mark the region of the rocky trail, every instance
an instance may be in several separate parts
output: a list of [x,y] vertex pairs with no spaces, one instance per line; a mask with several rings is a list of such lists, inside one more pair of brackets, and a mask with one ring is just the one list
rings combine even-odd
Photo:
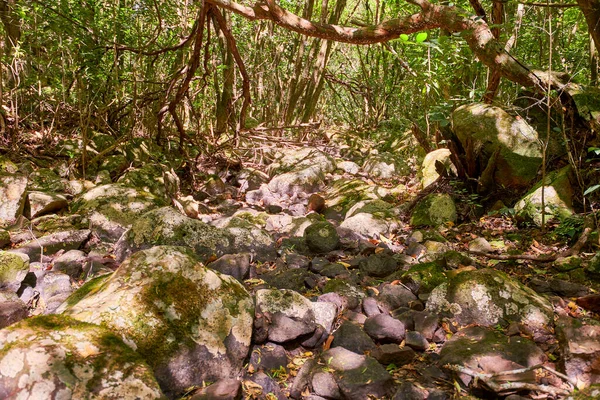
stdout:
[[[253,169],[244,164],[208,163],[192,184],[188,170],[173,168],[179,156],[165,152],[160,156],[141,141],[113,147],[114,139],[98,133],[90,141],[90,155],[112,148],[97,168],[86,173],[89,180],[74,177],[69,163],[80,155],[78,142],[65,140],[55,146],[58,156],[33,158],[4,156],[0,162],[0,265],[0,398],[21,399],[180,399],[399,399],[504,398],[514,399],[600,398],[600,329],[600,295],[596,294],[600,272],[597,232],[582,218],[567,217],[574,211],[563,195],[568,192],[567,166],[549,175],[549,184],[561,198],[545,197],[552,206],[549,217],[560,217],[542,231],[537,223],[540,211],[536,185],[510,208],[484,203],[441,173],[440,164],[452,170],[449,151],[441,148],[416,161],[405,149],[410,137],[387,149],[338,133],[322,143],[303,146],[272,145]],[[508,183],[531,179],[530,171],[516,171],[509,168],[497,173]]]

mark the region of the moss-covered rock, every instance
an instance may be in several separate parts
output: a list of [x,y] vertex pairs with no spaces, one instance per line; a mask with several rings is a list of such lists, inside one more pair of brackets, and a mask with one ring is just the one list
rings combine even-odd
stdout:
[[24,254],[10,252],[0,251],[0,288],[6,288],[15,292],[18,290],[21,283],[29,271],[29,257]]
[[21,216],[24,208],[26,197],[26,190],[28,181],[27,176],[15,174],[0,173],[0,226],[6,226],[14,223],[17,218]]
[[128,347],[111,331],[93,324],[81,322],[65,316],[40,316],[25,320],[0,331],[0,398],[55,399],[142,399],[147,400],[164,398],[151,370],[141,356]]
[[450,195],[446,194],[430,194],[417,203],[411,215],[411,225],[415,226],[419,226],[423,225],[428,226],[438,226],[450,222],[455,222],[457,218],[456,205]]
[[164,205],[164,201],[147,192],[123,186],[119,184],[108,184],[93,188],[84,194],[72,204],[71,210],[90,217],[92,229],[101,239],[114,243],[121,237],[127,228],[136,221],[144,213],[152,209]]
[[29,181],[28,190],[33,191],[39,191],[51,193],[61,193],[65,192],[65,183],[56,172],[50,169],[46,168],[41,168],[34,172],[29,175]]
[[136,253],[122,264],[114,274],[105,280],[92,281],[82,288],[86,292],[82,298],[77,291],[57,311],[83,321],[96,323],[108,327],[120,336],[143,356],[153,369],[162,389],[170,396],[178,394],[191,385],[199,385],[204,381],[236,376],[249,349],[254,313],[254,302],[243,286],[231,276],[223,275],[203,266],[191,252],[181,247],[158,246]]
[[438,262],[428,262],[419,264],[413,266],[401,276],[400,280],[415,293],[419,294],[424,293],[430,293],[434,288],[447,281],[446,275],[444,273],[444,269],[440,266]]
[[574,192],[571,183],[571,179],[572,171],[570,165],[559,170],[551,173],[545,178],[545,184],[542,189],[542,181],[538,182],[521,200],[517,202],[514,208],[518,215],[532,221],[540,227],[542,223],[542,191],[544,195],[546,221],[554,218],[563,219],[573,215],[573,196]]
[[489,269],[462,272],[433,290],[427,302],[428,311],[446,314],[459,325],[463,326],[474,324],[485,326],[494,326],[500,323],[513,322],[522,323],[534,329],[546,329],[553,323],[553,308],[546,298],[537,294],[531,289],[511,278],[501,272]]
[[124,186],[130,187],[150,193],[157,198],[167,200],[166,195],[165,184],[163,176],[163,170],[159,165],[153,164],[146,164],[140,168],[128,170],[116,181]]
[[[541,141],[537,132],[522,118],[517,119],[498,107],[480,103],[459,106],[452,114],[452,128],[466,149],[468,141],[479,155],[480,163],[485,166],[491,159],[494,164],[489,166],[494,183],[499,186],[514,189],[525,189],[535,177],[542,161],[542,154]],[[497,158],[491,157],[498,151]]]
[[9,232],[7,230],[3,229],[0,228],[0,248],[1,248],[11,243],[11,240]]
[[331,223],[324,221],[320,222],[316,222],[307,227],[304,232],[304,236],[306,243],[310,250],[319,253],[326,253],[334,250],[338,247],[340,240],[339,236],[335,228]]

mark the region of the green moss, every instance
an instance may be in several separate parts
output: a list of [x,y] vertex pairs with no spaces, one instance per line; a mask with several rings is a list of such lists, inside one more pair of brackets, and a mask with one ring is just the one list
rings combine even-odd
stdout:
[[114,274],[111,273],[109,274],[101,275],[92,279],[87,282],[71,295],[67,298],[66,302],[69,307],[76,305],[80,300],[87,296],[97,292],[103,287],[105,282]]
[[4,283],[13,281],[17,277],[18,273],[29,269],[29,262],[24,260],[20,255],[2,251],[0,251],[0,282],[4,282]]
[[412,266],[411,268],[402,275],[401,281],[404,283],[410,283],[418,286],[418,293],[430,293],[434,288],[447,281],[443,268],[436,262],[429,262]]

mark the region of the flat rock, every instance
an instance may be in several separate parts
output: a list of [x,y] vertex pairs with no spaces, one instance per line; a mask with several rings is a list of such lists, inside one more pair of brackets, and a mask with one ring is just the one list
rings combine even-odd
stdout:
[[27,204],[26,202],[25,211],[24,215],[28,218],[34,218],[46,214],[55,213],[68,207],[68,202],[65,196],[58,194],[32,191],[28,193]]

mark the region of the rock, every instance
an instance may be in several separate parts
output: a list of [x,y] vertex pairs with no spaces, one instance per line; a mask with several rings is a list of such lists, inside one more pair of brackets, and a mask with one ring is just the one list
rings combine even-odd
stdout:
[[[516,190],[526,188],[535,177],[542,161],[541,139],[536,131],[522,118],[517,119],[511,116],[503,110],[497,107],[479,103],[460,106],[452,114],[452,129],[466,149],[468,140],[472,143],[473,148],[480,149],[480,164],[486,166],[490,161],[495,164],[489,167],[493,172],[493,180],[496,185]],[[492,156],[495,152],[499,152],[494,163]]]
[[219,256],[232,250],[234,239],[231,234],[222,229],[216,228],[201,221],[184,216],[171,207],[162,207],[148,212],[137,218],[130,229],[115,246],[115,252],[117,260],[121,261],[140,249],[146,249],[156,245],[184,246],[194,250],[197,254],[207,258],[213,255]]
[[[370,238],[378,238],[382,235],[388,237],[399,225],[398,221],[394,218],[389,220],[383,219],[375,215],[368,213],[358,213],[344,220],[340,225],[341,229],[359,237]],[[347,234],[341,236],[348,236]]]
[[307,281],[310,280],[312,274],[304,269],[297,269],[281,270],[275,269],[259,276],[271,286],[278,289],[286,289],[301,292],[305,291]]
[[261,185],[268,182],[269,176],[262,171],[251,168],[244,168],[237,173],[234,177],[232,182],[234,186],[239,187],[239,191],[242,193],[258,189]]
[[600,361],[600,322],[589,318],[581,318],[575,319],[566,317],[560,317],[556,323],[556,329],[560,352],[561,356],[560,360],[562,369],[571,379],[582,384],[582,386],[588,386],[592,384],[600,383],[600,373],[597,366]]
[[364,324],[364,330],[371,338],[381,342],[401,343],[404,339],[405,335],[405,327],[402,322],[386,314],[380,314],[367,318]]
[[440,162],[448,169],[456,173],[456,168],[453,164],[450,157],[451,151],[445,148],[441,148],[428,153],[423,160],[421,171],[422,176],[421,181],[422,187],[425,188],[437,180],[439,176],[436,167],[436,162]]
[[79,199],[72,204],[71,211],[81,213],[89,216],[93,232],[102,240],[113,243],[120,239],[125,231],[145,213],[150,210],[163,205],[161,200],[147,192],[123,186],[119,184],[108,184],[95,187],[82,195]]
[[34,218],[46,214],[55,213],[68,207],[67,199],[63,195],[47,193],[43,192],[31,191],[28,195],[27,201],[24,210],[24,215],[28,218]]
[[312,390],[316,395],[321,396],[328,399],[341,399],[341,394],[338,385],[335,379],[333,374],[328,372],[316,372],[312,377],[311,384]]
[[391,375],[372,357],[357,354],[341,347],[336,347],[323,352],[320,358],[322,364],[328,368],[333,370],[333,374],[337,383],[343,398],[350,400],[363,400],[370,397],[381,398],[390,395],[393,391],[394,384]]
[[223,249],[223,252],[234,253],[247,252],[252,254],[253,258],[259,261],[266,261],[275,259],[274,241],[271,236],[264,230],[256,225],[264,226],[264,217],[266,220],[266,214],[256,216],[246,212],[238,212],[233,216],[217,223],[215,222],[215,226],[222,230],[226,234],[232,238],[231,247],[228,249]]
[[600,276],[600,251],[598,251],[590,260],[586,268],[586,274],[588,274],[595,278],[599,278]]
[[337,330],[333,334],[334,339],[331,343],[331,348],[338,347],[343,347],[343,348],[358,354],[363,354],[368,351],[372,350],[376,347],[375,344],[359,325],[353,323],[348,321],[343,321]]
[[411,291],[401,285],[384,284],[381,289],[377,297],[377,301],[380,309],[385,312],[390,312],[400,307],[407,307],[410,301],[416,300],[417,298]]
[[11,239],[10,234],[7,230],[0,228],[0,248],[2,248],[6,246],[11,243]]
[[237,379],[225,378],[216,381],[208,386],[202,388],[193,395],[189,400],[234,400],[239,398],[241,394],[241,381]]
[[241,253],[237,254],[226,254],[208,265],[208,267],[213,269],[221,273],[233,276],[235,278],[240,281],[244,280],[247,276],[250,268],[251,255],[248,253]]
[[371,352],[371,356],[375,358],[379,362],[384,365],[393,364],[399,367],[403,365],[411,363],[416,356],[414,350],[409,347],[401,347],[396,344],[383,344]]
[[600,313],[600,294],[591,294],[578,298],[576,301],[577,305],[587,310],[591,311],[595,313]]
[[264,371],[268,373],[273,370],[277,370],[282,367],[286,367],[288,363],[286,352],[284,347],[276,343],[269,342],[262,345],[254,345],[251,350],[250,355],[249,366],[252,368],[253,372],[258,371]]
[[74,279],[78,279],[83,271],[83,268],[87,260],[87,255],[83,251],[77,250],[69,250],[54,259],[53,264],[52,271],[60,272],[64,273],[68,275]]
[[362,303],[362,307],[364,312],[367,317],[371,317],[382,313],[378,306],[377,301],[374,297],[369,297],[364,299]]
[[16,293],[10,290],[2,289],[0,292],[0,330],[19,321],[26,318],[29,314],[28,305],[18,298]]
[[121,185],[144,191],[153,195],[154,197],[168,201],[163,174],[163,169],[158,164],[146,164],[139,168],[130,169],[123,174],[117,181]]
[[381,179],[400,178],[405,176],[410,173],[411,170],[408,164],[400,157],[390,153],[383,153],[379,154],[369,155],[364,162],[362,167],[364,171],[372,177]]
[[[507,337],[499,332],[481,327],[469,327],[459,331],[445,343],[441,350],[440,355],[439,365],[451,364],[464,366],[476,372],[491,373],[506,371],[543,364],[546,360],[545,353],[530,340],[519,336]],[[467,386],[472,378],[465,375],[459,375]],[[535,376],[532,370],[529,374]],[[528,380],[523,375],[522,380]]]
[[335,321],[337,317],[337,306],[333,303],[322,301],[316,302],[311,302],[312,309],[315,316],[315,321],[317,324],[322,326],[327,334],[331,333]]
[[321,275],[329,278],[344,277],[349,275],[349,272],[344,265],[337,263],[329,263],[323,267],[319,273]]
[[590,289],[586,286],[579,284],[559,279],[547,279],[543,280],[534,278],[527,285],[540,294],[555,294],[559,296],[570,297],[579,297],[584,296],[590,293]]
[[553,268],[560,272],[566,272],[582,267],[582,259],[578,256],[569,256],[567,257],[561,257],[553,262]]
[[400,386],[400,387],[392,399],[393,400],[421,400],[426,399],[428,395],[427,391],[423,389],[418,387],[409,381],[404,381]]
[[26,197],[26,190],[28,181],[26,176],[15,174],[0,173],[0,226],[6,226],[14,224],[17,218],[21,216],[24,208]]
[[360,166],[354,162],[352,161],[342,160],[340,161],[336,161],[337,168],[340,169],[349,174],[354,175],[358,174],[360,171]]
[[426,196],[417,203],[412,212],[410,224],[414,226],[431,226],[435,227],[450,222],[454,223],[457,218],[456,206],[450,195],[446,194],[431,194]]
[[206,381],[237,376],[249,351],[254,312],[254,302],[242,285],[231,276],[223,275],[203,266],[192,253],[181,247],[157,246],[150,249],[137,252],[123,263],[116,272],[106,279],[96,279],[87,283],[70,297],[57,311],[81,320],[93,322],[108,327],[136,349],[148,361],[165,393],[172,397],[180,393],[188,387]]
[[41,168],[36,171],[32,172],[29,176],[29,180],[28,191],[38,191],[52,193],[61,193],[65,192],[65,185],[62,179],[53,170],[46,168]]
[[79,249],[86,240],[90,237],[91,231],[87,229],[80,230],[76,230],[59,232],[46,235],[16,247],[13,251],[25,254],[32,260],[39,260],[42,254],[47,256],[55,254],[62,250],[67,251],[77,249]]
[[[546,221],[555,218],[559,219],[568,217],[574,213],[573,208],[573,201],[574,191],[570,182],[572,173],[570,165],[558,170],[546,175],[545,186],[543,186],[545,206]],[[520,200],[515,204],[514,209],[518,215],[534,222],[536,225],[541,226],[542,222],[541,204],[542,194],[542,183],[539,182]]]
[[363,276],[384,277],[393,273],[398,269],[398,261],[391,255],[382,253],[372,255],[359,261],[359,268]]
[[265,315],[270,322],[268,329],[268,336],[269,340],[277,343],[284,343],[295,339],[301,336],[312,333],[316,329],[315,315],[310,301],[298,293],[288,290],[275,290],[261,289],[256,292],[255,298],[257,315]]
[[484,326],[494,326],[502,321],[517,322],[532,328],[545,330],[552,323],[553,311],[551,304],[543,297],[537,294],[532,290],[501,272],[489,269],[462,272],[443,284],[434,289],[427,302],[427,310],[433,313],[447,313],[454,322],[461,326],[473,324]]
[[[343,308],[354,309],[360,305],[360,300],[365,297],[364,293],[356,286],[346,280],[336,278],[328,280],[322,291],[325,294],[319,297],[320,301],[330,301],[338,305],[339,309]],[[341,300],[342,305],[337,301],[332,299],[332,297],[336,297]],[[332,296],[327,299],[325,298],[329,295]]]
[[425,337],[421,333],[414,331],[407,331],[405,338],[405,345],[418,351],[424,351],[429,349],[429,343]]
[[252,384],[248,386],[252,389],[249,390],[254,394],[256,398],[274,400],[286,400],[289,398],[285,396],[278,384],[274,379],[262,372],[259,372],[247,377],[246,380],[252,383]]
[[54,313],[59,306],[66,300],[73,291],[73,287],[71,285],[71,278],[67,275],[59,272],[47,271],[36,283],[35,288],[39,293],[44,305],[43,309],[44,314],[49,314]]
[[304,236],[307,245],[311,251],[318,253],[326,253],[334,250],[338,247],[340,239],[334,226],[328,222],[325,221],[321,222],[316,222],[307,227],[304,232]]
[[436,262],[419,263],[412,266],[400,277],[400,281],[414,293],[420,294],[429,293],[436,287],[447,281],[446,275],[444,273],[444,269]]
[[27,255],[18,253],[10,252],[0,251],[0,289],[5,289],[14,292],[18,290],[26,276],[29,271],[29,258]]
[[108,172],[107,180],[103,179],[99,182],[100,184],[109,183],[127,169],[130,164],[125,155],[121,154],[115,154],[104,157],[102,162],[98,168],[98,175],[104,171]]
[[131,349],[109,330],[93,324],[84,323],[64,316],[40,316],[24,320],[0,331],[0,398],[60,399],[81,398],[125,399],[132,398],[149,400],[164,398],[151,370],[141,357]]
[[[280,171],[291,167],[291,171],[289,171],[275,175],[268,184],[268,188],[272,193],[283,194],[290,196],[300,193],[313,192],[317,190],[319,185],[323,182],[325,174],[335,170],[335,162],[330,156],[315,149],[308,148],[304,148],[297,151],[288,151],[279,163],[271,164],[274,171]],[[297,162],[291,162],[293,159]]]
[[414,324],[414,330],[422,334],[424,338],[428,340],[432,340],[439,325],[439,319],[438,315],[430,313],[423,311],[411,311]]
[[321,196],[317,194],[312,194],[308,199],[307,207],[306,207],[308,212],[313,211],[319,214],[320,213],[326,208],[325,199]]
[[486,239],[482,237],[478,237],[469,242],[468,246],[469,250],[470,251],[475,252],[488,253],[493,251],[494,250],[492,246]]

